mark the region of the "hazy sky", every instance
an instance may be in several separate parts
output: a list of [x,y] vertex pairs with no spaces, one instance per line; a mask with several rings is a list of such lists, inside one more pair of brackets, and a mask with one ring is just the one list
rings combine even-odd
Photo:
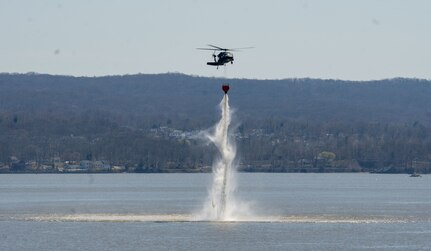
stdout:
[[[194,75],[270,79],[301,77],[360,80],[399,77],[414,77],[431,79],[431,1],[405,0],[328,0],[266,1],[240,0],[236,1],[220,0],[203,1],[195,0],[155,0],[119,1],[97,0],[44,1],[0,0],[0,72],[34,72],[83,76],[147,73],[181,72]],[[211,51],[200,51],[195,48],[213,44],[225,47],[242,47],[253,46],[257,48],[235,53],[235,63],[219,70],[206,64],[207,60],[212,60]]]

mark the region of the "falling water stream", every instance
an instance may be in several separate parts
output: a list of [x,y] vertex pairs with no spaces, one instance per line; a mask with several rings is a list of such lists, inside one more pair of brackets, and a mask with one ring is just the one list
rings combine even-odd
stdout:
[[235,188],[235,162],[236,150],[235,143],[232,136],[230,127],[231,123],[232,113],[229,106],[229,96],[225,94],[220,104],[221,114],[221,120],[214,126],[214,131],[206,136],[216,147],[220,153],[220,157],[213,163],[213,180],[207,201],[205,203],[201,218],[208,220],[225,221],[235,220],[244,214],[245,208],[240,205],[239,201],[234,198],[233,192]]
[[221,103],[222,109],[222,117],[219,123],[217,124],[214,137],[210,137],[211,141],[217,146],[222,158],[214,167],[215,177],[213,185],[212,202],[212,207],[216,209],[217,219],[221,220],[226,218],[226,205],[228,197],[230,193],[228,185],[230,184],[230,174],[232,171],[232,164],[236,154],[235,150],[232,144],[230,144],[228,135],[231,118],[228,95],[226,93]]

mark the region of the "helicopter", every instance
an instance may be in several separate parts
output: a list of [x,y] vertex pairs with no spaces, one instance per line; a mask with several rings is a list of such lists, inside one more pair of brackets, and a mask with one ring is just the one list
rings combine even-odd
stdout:
[[[232,65],[234,60],[233,53],[230,52],[232,51],[236,51],[244,49],[250,49],[255,47],[231,48],[233,49],[223,48],[213,45],[209,44],[206,46],[213,47],[211,48],[198,48],[196,49],[203,50],[212,50],[213,52],[212,57],[213,55],[214,61],[215,62],[207,62],[207,65],[216,66],[217,66],[217,70],[219,66],[222,66],[230,62]],[[217,51],[221,52],[216,55]]]

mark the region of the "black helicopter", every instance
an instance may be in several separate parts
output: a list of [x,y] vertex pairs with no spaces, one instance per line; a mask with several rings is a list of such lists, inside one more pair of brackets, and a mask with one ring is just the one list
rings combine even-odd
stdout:
[[[209,44],[207,45],[213,48],[198,48],[196,49],[203,50],[212,50],[213,54],[214,62],[207,62],[207,65],[216,66],[218,67],[230,62],[232,65],[234,60],[233,54],[229,51],[237,51],[242,49],[246,49],[255,48],[253,47],[233,48],[231,49],[223,48],[213,45]],[[217,50],[221,52],[216,55]]]

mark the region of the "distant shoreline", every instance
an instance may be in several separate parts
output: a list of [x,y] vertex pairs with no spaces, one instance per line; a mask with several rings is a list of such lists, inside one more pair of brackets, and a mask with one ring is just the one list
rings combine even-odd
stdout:
[[[211,171],[207,172],[195,171],[186,170],[187,171],[171,171],[149,172],[27,172],[0,172],[0,175],[5,174],[61,174],[203,174],[207,173],[208,174],[212,173]],[[332,174],[336,173],[343,174],[341,173],[350,174],[355,174],[353,173],[362,174],[403,174],[408,175],[413,173],[402,172],[398,173],[384,172],[296,172],[264,171],[236,171],[239,173],[278,173],[301,174]],[[420,173],[425,175],[429,173],[427,173]]]

